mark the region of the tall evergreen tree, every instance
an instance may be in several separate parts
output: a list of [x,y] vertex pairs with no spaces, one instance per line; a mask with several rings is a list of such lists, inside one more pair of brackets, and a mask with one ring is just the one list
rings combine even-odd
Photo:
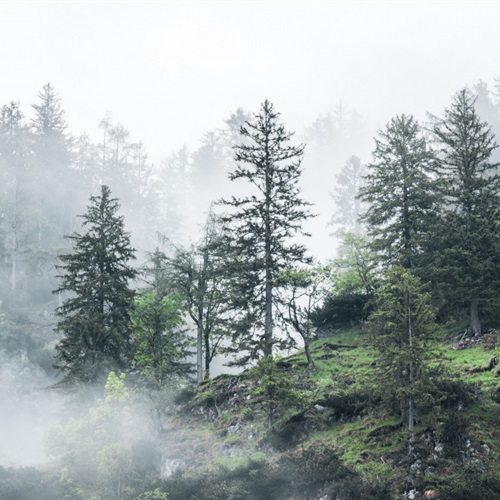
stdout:
[[303,234],[302,224],[310,215],[309,204],[301,198],[299,184],[304,146],[294,146],[289,144],[293,134],[287,132],[270,102],[265,100],[258,115],[241,127],[241,133],[244,143],[235,147],[237,167],[230,175],[231,180],[245,179],[252,187],[254,192],[247,196],[222,201],[223,205],[233,210],[224,218],[233,233],[230,242],[234,262],[238,275],[234,281],[236,305],[245,311],[243,324],[246,331],[239,334],[234,345],[241,352],[247,352],[241,362],[265,356],[272,356],[273,346],[281,343],[273,330],[276,317],[273,309],[279,302],[277,279],[279,271],[307,261],[305,246],[294,240],[295,235]]
[[421,132],[419,125],[412,116],[401,115],[392,119],[384,131],[380,131],[373,154],[373,162],[368,165],[368,173],[365,178],[365,185],[361,187],[359,197],[370,206],[361,219],[367,223],[369,233],[373,238],[373,247],[388,264],[397,263],[407,268],[413,267],[419,251],[421,236],[435,208],[435,200],[431,186],[434,167],[434,156]]
[[430,295],[423,291],[420,281],[407,270],[396,265],[387,274],[385,279],[375,293],[374,310],[368,320],[369,329],[374,336],[375,344],[380,354],[378,362],[380,379],[383,384],[385,396],[398,404],[402,421],[406,423],[409,430],[414,431],[417,401],[425,396],[426,361],[430,358],[425,344],[434,328],[435,313],[430,304]]
[[134,296],[128,282],[136,276],[136,272],[128,262],[134,258],[134,250],[130,245],[130,235],[125,232],[123,217],[117,214],[119,207],[117,199],[112,198],[109,188],[103,185],[99,196],[92,196],[86,214],[82,215],[84,234],[76,233],[68,237],[74,244],[73,252],[59,256],[62,264],[59,268],[60,287],[53,293],[70,293],[56,312],[60,318],[56,330],[63,335],[56,347],[57,354],[55,366],[64,376],[63,383],[94,382],[105,379],[109,372],[116,369],[122,370],[128,367],[132,355],[130,311]]
[[499,165],[489,161],[497,145],[489,125],[480,119],[475,108],[475,96],[465,88],[456,94],[450,107],[445,110],[444,117],[436,120],[434,130],[439,146],[439,166],[444,213],[440,223],[436,226],[430,246],[434,251],[435,261],[434,270],[437,274],[437,280],[445,285],[445,293],[456,303],[470,308],[470,331],[474,336],[481,333],[479,314],[480,305],[487,307],[492,298],[491,288],[498,282],[497,255],[499,250],[498,223],[500,200],[500,178],[497,173]]
[[35,218],[38,228],[38,246],[45,247],[53,247],[59,244],[64,233],[72,230],[71,225],[75,213],[72,209],[76,200],[76,193],[74,189],[77,184],[74,171],[70,168],[72,160],[71,147],[71,139],[66,131],[67,127],[64,111],[61,106],[60,100],[52,85],[48,82],[38,95],[40,101],[32,106],[35,112],[31,124],[34,140],[33,149],[34,153],[32,183],[32,188],[36,209]]
[[5,269],[7,275],[5,281],[9,283],[13,292],[18,286],[19,276],[19,262],[20,254],[25,253],[32,237],[33,228],[30,215],[29,190],[29,175],[31,163],[31,142],[29,132],[24,123],[24,116],[19,107],[18,103],[13,102],[1,107],[0,114],[0,232],[1,237],[0,250],[7,265]]

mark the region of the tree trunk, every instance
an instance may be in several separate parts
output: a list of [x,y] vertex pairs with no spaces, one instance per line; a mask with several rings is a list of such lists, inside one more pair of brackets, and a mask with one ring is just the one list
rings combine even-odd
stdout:
[[475,298],[471,301],[470,312],[470,323],[469,332],[473,337],[481,335],[481,327],[479,318],[478,307],[478,302]]
[[197,326],[197,385],[201,384],[203,377],[203,330],[202,325],[200,322]]
[[315,366],[310,350],[310,344],[308,340],[307,341],[305,340],[304,344],[304,348],[308,364],[307,363],[307,368],[308,370],[312,370],[316,367]]
[[272,254],[271,239],[272,235],[271,226],[271,189],[272,185],[271,172],[271,166],[269,156],[268,135],[266,135],[265,153],[266,155],[266,177],[265,212],[264,216],[265,230],[265,311],[264,340],[263,351],[264,357],[272,356],[273,336],[273,314],[272,310],[273,292]]
[[[198,300],[197,323],[197,384],[199,385],[203,380],[203,351],[204,329],[204,307],[205,285],[205,276],[208,258],[205,251],[203,257],[203,264],[198,276]],[[207,351],[206,353],[207,357],[209,354]]]

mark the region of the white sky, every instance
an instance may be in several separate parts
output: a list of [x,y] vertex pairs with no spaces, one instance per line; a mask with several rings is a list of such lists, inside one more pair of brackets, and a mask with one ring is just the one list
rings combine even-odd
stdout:
[[186,142],[191,146],[204,132],[219,126],[238,106],[254,112],[265,98],[270,99],[281,113],[288,129],[300,132],[320,114],[340,103],[355,109],[375,126],[381,127],[396,113],[412,113],[421,118],[427,110],[440,114],[456,90],[482,79],[491,85],[500,72],[500,2],[411,1],[383,2],[252,1],[96,2],[0,1],[0,105],[19,100],[26,114],[44,83],[50,82],[59,94],[72,132],[79,133],[84,130],[96,137],[98,123],[108,110],[112,118],[130,130],[132,140],[142,140],[155,162]]

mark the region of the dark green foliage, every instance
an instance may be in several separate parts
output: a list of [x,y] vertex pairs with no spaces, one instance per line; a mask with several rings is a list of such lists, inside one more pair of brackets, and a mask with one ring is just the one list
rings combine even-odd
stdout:
[[360,293],[344,295],[336,296],[331,295],[326,298],[322,306],[315,311],[312,315],[312,319],[316,327],[321,331],[328,328],[336,328],[350,326],[359,323],[367,318],[370,312],[370,296]]
[[61,284],[54,293],[70,293],[56,313],[61,318],[56,328],[63,336],[56,346],[57,354],[55,367],[64,375],[63,383],[94,382],[104,379],[112,369],[122,370],[129,367],[132,355],[130,311],[135,293],[129,288],[129,283],[136,275],[136,271],[128,263],[134,256],[134,251],[130,246],[129,234],[124,231],[123,217],[116,215],[119,207],[117,200],[112,198],[108,186],[102,186],[100,196],[92,196],[87,213],[82,216],[85,234],[76,233],[68,237],[74,244],[74,253],[59,255],[63,265],[59,266]]
[[354,472],[343,465],[333,450],[327,447],[318,446],[307,448],[294,454],[284,455],[276,462],[258,461],[250,460],[247,464],[231,470],[220,468],[206,473],[194,474],[178,472],[164,482],[161,489],[169,492],[169,500],[183,500],[188,498],[194,500],[302,500],[306,498],[316,498],[319,494],[337,496],[347,500],[374,500],[387,498],[388,492],[382,488],[363,484],[359,476]]
[[428,146],[418,124],[412,116],[401,115],[393,118],[384,131],[379,132],[380,139],[376,139],[376,148],[373,154],[374,161],[367,166],[368,173],[365,178],[365,185],[360,188],[359,197],[370,206],[361,219],[368,224],[369,233],[373,238],[373,247],[387,264],[399,264],[407,268],[414,267],[420,250],[421,238],[435,210],[435,199],[431,184],[431,175],[435,168],[434,155]]
[[133,328],[136,346],[134,365],[139,371],[142,379],[149,388],[160,389],[168,382],[172,382],[184,379],[192,373],[192,365],[185,360],[190,353],[189,344],[180,307],[180,298],[174,295],[163,296],[155,291],[141,293],[137,298],[134,305],[132,316]]
[[267,418],[269,430],[272,430],[276,422],[277,418],[293,408],[300,408],[302,401],[302,397],[296,387],[296,382],[294,378],[284,370],[279,368],[273,357],[269,356],[260,360],[257,365],[257,374],[256,372],[257,385],[250,393],[252,400],[252,404],[263,411]]
[[223,205],[233,210],[222,219],[229,225],[228,248],[231,252],[233,301],[236,310],[241,312],[234,325],[235,333],[232,346],[241,358],[242,363],[265,356],[273,355],[273,346],[281,347],[285,344],[272,330],[277,318],[274,308],[279,304],[278,288],[276,282],[277,274],[282,270],[307,261],[305,246],[292,239],[302,233],[302,223],[310,216],[308,203],[302,200],[298,183],[301,175],[301,163],[304,147],[288,145],[293,135],[286,131],[272,105],[269,101],[264,101],[258,115],[241,127],[242,144],[235,147],[237,167],[230,175],[231,180],[244,179],[252,186],[254,191],[252,195],[222,201]]
[[428,391],[426,387],[428,354],[426,344],[435,326],[435,312],[429,304],[430,295],[424,291],[420,281],[408,271],[400,267],[395,267],[390,270],[375,293],[374,308],[368,320],[368,327],[379,353],[378,364],[379,370],[378,377],[383,386],[382,390],[388,400],[398,402],[402,421],[408,423],[408,429],[413,430],[415,415],[415,406],[417,401],[428,398]]
[[462,449],[464,448],[467,437],[467,431],[469,423],[467,417],[462,413],[460,413],[455,410],[447,414],[442,424],[440,435],[442,441],[444,445],[444,452],[449,457],[457,457]]
[[205,224],[203,238],[199,243],[188,248],[176,246],[174,255],[168,258],[164,257],[163,267],[166,281],[176,292],[181,297],[183,305],[187,313],[196,326],[197,332],[197,382],[210,378],[210,366],[215,356],[222,350],[223,342],[227,337],[227,325],[229,316],[231,312],[231,302],[225,273],[226,269],[224,260],[226,256],[221,222],[211,210]]
[[448,482],[439,488],[439,500],[496,500],[499,498],[500,486],[500,478],[491,471],[484,471],[477,467],[471,466],[463,468]]
[[47,472],[43,472],[38,469],[33,467],[11,468],[5,468],[0,466],[0,500],[28,500],[32,499],[43,500],[66,499],[63,494],[63,489],[59,483],[57,477],[54,477],[52,473]]
[[[497,145],[489,126],[479,118],[474,107],[475,97],[465,89],[456,94],[450,107],[445,110],[444,118],[437,120],[434,130],[439,146],[439,170],[441,182],[439,188],[443,197],[443,216],[432,229],[427,249],[433,260],[427,271],[431,270],[436,286],[445,295],[447,300],[470,310],[470,331],[473,336],[481,333],[479,315],[482,310],[498,306],[492,289],[497,289],[499,280],[497,257],[500,242],[498,235],[498,220],[500,179],[497,173],[498,165],[489,162],[490,158]],[[484,284],[487,275],[489,284]]]

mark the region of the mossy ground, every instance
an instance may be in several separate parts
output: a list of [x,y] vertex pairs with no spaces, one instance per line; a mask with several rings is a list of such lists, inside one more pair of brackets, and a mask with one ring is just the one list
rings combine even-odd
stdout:
[[[255,368],[236,376],[220,376],[200,387],[194,407],[205,408],[190,424],[196,427],[203,420],[213,426],[216,445],[206,457],[208,462],[235,469],[256,458],[276,463],[283,454],[300,454],[315,448],[328,449],[339,458],[341,464],[356,473],[364,483],[380,487],[394,498],[399,498],[404,490],[414,485],[419,489],[439,489],[451,481],[463,480],[463,467],[475,465],[500,481],[500,399],[498,395],[500,366],[486,370],[492,358],[500,356],[500,338],[486,341],[467,349],[457,349],[453,339],[456,328],[451,327],[438,330],[428,347],[433,353],[433,368],[445,368],[450,375],[473,390],[474,401],[462,407],[434,410],[429,408],[419,416],[413,436],[407,431],[396,414],[382,404],[375,393],[384,389],[377,386],[376,353],[372,340],[359,328],[348,329],[331,337],[313,342],[311,349],[315,364],[315,370],[308,370],[304,353],[300,351],[279,361],[280,368],[296,380],[297,390],[303,392],[302,407],[289,408],[277,421],[274,429],[269,430],[264,414],[253,405],[251,391],[259,382]],[[444,450],[440,442],[445,435],[443,428],[454,424],[448,415],[459,412],[463,438]]]

